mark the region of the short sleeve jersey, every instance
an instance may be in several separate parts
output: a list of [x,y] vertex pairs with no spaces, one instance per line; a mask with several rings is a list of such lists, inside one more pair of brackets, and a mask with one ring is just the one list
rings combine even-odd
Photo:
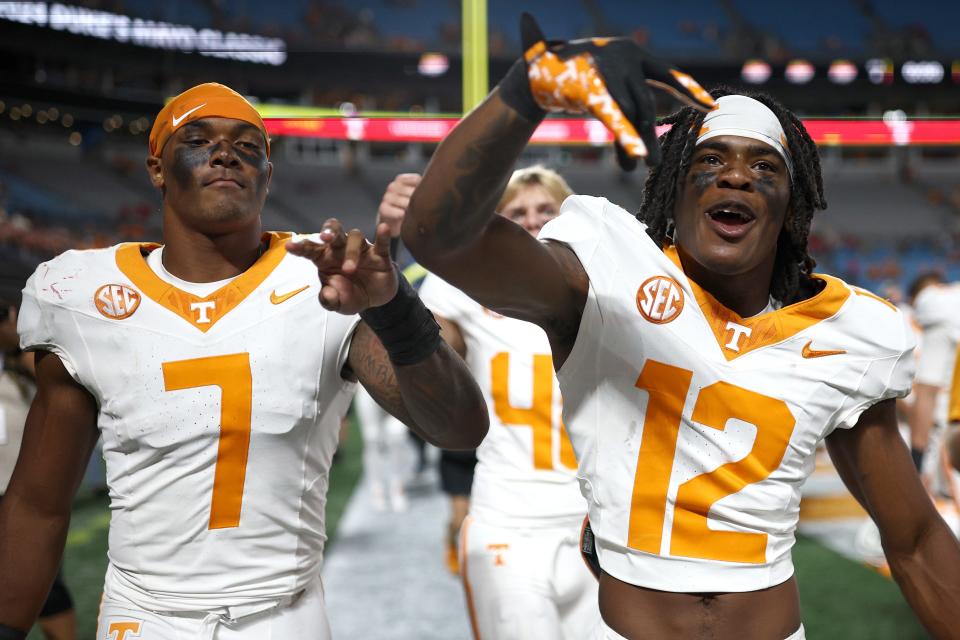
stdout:
[[470,513],[478,520],[494,526],[513,527],[565,526],[582,520],[586,512],[586,505],[578,489],[576,478],[576,458],[561,418],[562,400],[554,371],[549,341],[544,331],[535,325],[492,312],[437,276],[430,274],[424,279],[420,292],[423,302],[436,313],[458,325],[467,347],[466,361],[484,394],[489,410],[490,430],[477,450],[477,463],[471,495]]
[[539,237],[565,243],[575,251],[591,283],[576,342],[558,375],[564,398],[564,416],[580,465],[579,475],[603,569],[624,582],[656,589],[676,592],[758,590],[781,583],[792,575],[791,549],[798,518],[801,486],[813,468],[815,447],[836,428],[853,428],[864,410],[880,400],[902,396],[910,390],[914,336],[893,304],[829,276],[820,276],[824,289],[810,299],[749,318],[737,316],[685,276],[675,251],[660,249],[635,217],[602,198],[575,196],[565,201],[560,216],[546,225]]
[[325,538],[324,516],[329,467],[337,442],[340,417],[346,412],[353,385],[340,377],[356,318],[325,311],[318,303],[319,279],[313,263],[285,253],[286,234],[267,234],[269,247],[250,269],[202,299],[162,280],[149,267],[144,257],[157,246],[131,243],[100,250],[69,251],[39,266],[26,285],[19,325],[22,347],[56,352],[74,379],[89,391],[97,402],[112,512],[109,534],[109,559],[119,585],[152,610],[202,610],[225,606],[239,607],[292,596],[318,574]]

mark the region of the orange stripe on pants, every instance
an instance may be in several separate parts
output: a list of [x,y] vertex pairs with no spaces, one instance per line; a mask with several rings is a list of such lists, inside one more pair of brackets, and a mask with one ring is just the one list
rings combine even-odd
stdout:
[[473,518],[468,515],[463,522],[461,528],[459,544],[460,564],[460,572],[463,583],[470,622],[473,635],[475,640],[481,640],[475,609],[473,602],[473,596],[468,575],[468,531]]

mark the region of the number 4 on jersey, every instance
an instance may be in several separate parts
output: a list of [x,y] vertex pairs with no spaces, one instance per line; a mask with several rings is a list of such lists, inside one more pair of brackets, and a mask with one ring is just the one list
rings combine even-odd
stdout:
[[[491,359],[491,391],[494,403],[494,410],[499,419],[506,425],[531,427],[533,444],[533,465],[536,470],[551,470],[555,468],[553,457],[553,378],[552,359],[550,355],[538,354],[533,356],[533,379],[532,402],[529,408],[517,407],[511,404],[509,390],[510,353],[500,352]],[[561,420],[558,429],[560,441],[559,453],[560,463],[566,468],[576,468],[577,464],[573,448],[564,426]]]

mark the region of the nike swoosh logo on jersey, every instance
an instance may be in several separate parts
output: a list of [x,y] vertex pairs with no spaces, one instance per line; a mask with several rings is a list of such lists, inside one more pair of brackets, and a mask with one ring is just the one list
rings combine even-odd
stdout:
[[271,303],[275,305],[280,304],[293,297],[305,290],[309,288],[309,284],[303,287],[282,295],[278,295],[276,291],[271,292],[270,299]]
[[172,126],[175,128],[188,116],[192,113],[205,106],[206,102],[189,110],[178,117],[173,115],[172,122]]
[[811,349],[812,340],[809,340],[804,346],[802,350],[802,358],[815,358],[835,355],[839,355],[847,353],[845,350],[817,350]]

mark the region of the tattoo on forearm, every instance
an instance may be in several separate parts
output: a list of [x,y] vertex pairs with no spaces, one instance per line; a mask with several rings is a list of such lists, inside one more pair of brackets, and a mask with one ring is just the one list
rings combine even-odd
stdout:
[[449,378],[451,371],[459,370],[463,376],[470,376],[465,367],[449,346],[444,343],[432,356],[416,364],[402,367],[402,375],[398,376],[384,349],[369,327],[361,323],[356,332],[351,348],[350,363],[359,381],[381,406],[429,441],[434,443],[449,442],[452,433],[459,431],[460,425],[456,415],[465,407],[482,406],[482,401],[462,401],[462,391],[457,385],[437,384],[437,380]]
[[350,350],[350,366],[360,382],[376,401],[388,411],[402,421],[409,424],[411,420],[402,398],[394,369],[388,358],[386,351],[369,327],[362,323],[356,329]]
[[[468,130],[460,132],[438,156],[436,162],[451,166],[445,176],[445,186],[436,197],[435,205],[428,205],[429,213],[417,227],[421,234],[437,235],[446,244],[461,245],[474,238],[489,219],[500,193],[512,170],[514,162],[525,146],[536,125],[528,122],[511,109],[489,107],[491,117],[467,129],[483,128],[478,132]],[[461,146],[460,136],[466,139]]]

